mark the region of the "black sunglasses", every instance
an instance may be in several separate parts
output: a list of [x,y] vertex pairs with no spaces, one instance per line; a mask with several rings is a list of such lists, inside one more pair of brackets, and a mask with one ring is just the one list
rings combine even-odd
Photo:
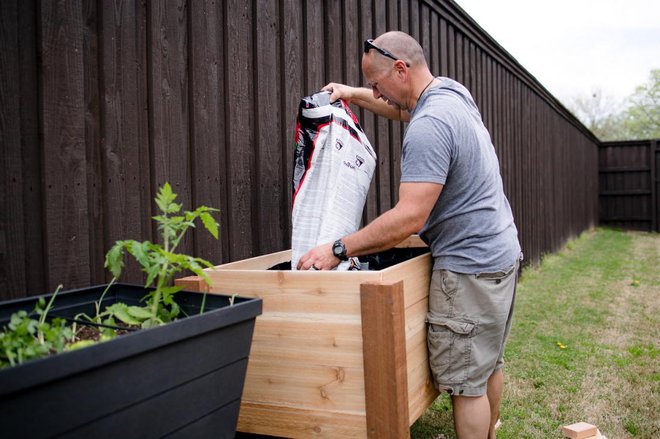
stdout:
[[[364,41],[364,53],[368,53],[371,49],[374,49],[381,54],[391,59],[397,61],[401,59],[399,58],[398,58],[388,51],[377,46],[373,43],[373,39],[368,39]],[[407,62],[405,62],[406,66],[410,68],[410,64]]]

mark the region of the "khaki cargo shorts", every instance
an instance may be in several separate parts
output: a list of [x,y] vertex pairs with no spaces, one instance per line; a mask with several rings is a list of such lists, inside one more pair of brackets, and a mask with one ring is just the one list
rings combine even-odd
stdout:
[[503,366],[504,347],[511,325],[518,271],[520,262],[518,259],[512,266],[503,271],[494,273],[462,274],[444,270],[433,270],[430,289],[428,321],[428,337],[429,361],[434,381],[438,390],[447,392],[452,395],[473,396],[480,396],[485,394],[488,379],[494,371]]

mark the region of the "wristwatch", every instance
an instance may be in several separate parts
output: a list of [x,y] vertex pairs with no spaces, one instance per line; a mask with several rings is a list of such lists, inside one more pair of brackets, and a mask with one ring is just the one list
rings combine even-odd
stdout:
[[344,244],[340,238],[333,243],[332,250],[335,257],[336,257],[342,261],[346,261],[349,259],[348,258],[346,254],[346,248]]

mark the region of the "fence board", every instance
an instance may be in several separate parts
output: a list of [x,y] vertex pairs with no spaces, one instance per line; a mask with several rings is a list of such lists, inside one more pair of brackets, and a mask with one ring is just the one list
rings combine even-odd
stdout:
[[[192,203],[190,208],[202,205],[220,208],[222,212],[216,212],[213,216],[224,225],[226,200],[226,175],[224,167],[225,148],[224,105],[222,90],[223,76],[223,27],[217,25],[222,22],[222,10],[219,3],[212,0],[204,0],[189,3],[190,45],[189,66],[191,106],[190,111],[190,157],[192,169]],[[210,238],[205,231],[196,232],[193,238],[195,254],[210,261],[223,261],[223,244],[230,240],[222,226],[219,241]]]
[[431,52],[431,32],[430,25],[431,27],[430,12],[429,7],[425,4],[422,3],[420,6],[420,37],[418,41],[421,45],[424,52],[425,57],[428,63],[431,63],[432,59]]
[[[390,165],[391,152],[390,148],[391,144],[390,139],[390,123],[387,119],[380,117],[376,117],[376,131],[375,136],[372,140],[377,156],[377,168],[375,176],[378,183],[377,188],[377,214],[379,215],[386,211],[391,205],[391,188],[392,178]],[[387,31],[386,12],[385,8],[378,7],[373,10],[374,38],[379,35]]]
[[[188,6],[185,0],[178,0],[174,2],[154,2],[149,4],[148,14],[151,25],[150,34],[149,66],[151,74],[150,113],[151,188],[153,195],[167,180],[178,195],[177,201],[186,208],[192,207],[190,168],[191,170],[189,140],[190,126],[188,58]],[[192,240],[188,234],[180,242],[177,251],[188,253],[192,252],[193,246]]]
[[439,16],[439,59],[440,68],[439,73],[442,76],[449,76],[448,63],[448,43],[449,45],[448,36],[448,30],[447,23],[446,19],[441,16]]
[[87,200],[89,224],[89,259],[90,281],[95,284],[103,283],[105,278],[104,259],[104,237],[102,207],[102,192],[96,188],[102,188],[102,165],[100,144],[101,140],[100,119],[99,73],[98,16],[97,2],[90,0],[83,0],[83,59],[84,97],[85,111],[84,115],[85,131],[85,148],[87,167]]
[[286,245],[284,238],[286,234],[283,227],[282,216],[273,214],[280,211],[283,204],[283,193],[282,186],[286,184],[286,179],[282,172],[282,155],[280,142],[272,142],[279,130],[279,121],[273,111],[278,108],[280,60],[277,43],[279,39],[279,12],[275,3],[257,2],[255,25],[256,60],[255,64],[256,78],[255,103],[257,116],[255,129],[257,161],[256,166],[257,187],[255,198],[257,207],[254,234],[257,238],[253,250],[258,254],[273,253]]
[[284,162],[283,171],[284,184],[283,189],[285,194],[286,205],[280,208],[280,215],[284,218],[283,222],[286,232],[286,247],[290,247],[291,229],[292,183],[291,178],[293,170],[293,159],[296,121],[297,117],[297,111],[300,99],[305,94],[303,85],[304,79],[302,74],[304,61],[303,49],[304,45],[303,34],[304,18],[301,2],[305,0],[285,0],[283,4],[282,26],[282,36],[280,50],[282,54],[282,64],[283,73],[280,78],[281,82],[280,88],[283,92],[281,97],[283,107],[281,120],[284,128],[282,132],[283,158]]
[[46,277],[47,288],[52,291],[60,284],[70,287],[90,282],[89,258],[89,209],[87,203],[87,164],[85,152],[85,115],[84,92],[82,0],[58,3],[46,2],[40,6],[41,104],[43,154],[44,208],[45,252],[47,264]]
[[304,2],[305,19],[304,22],[304,33],[306,37],[305,54],[305,65],[306,75],[305,94],[311,94],[315,91],[317,91],[324,85],[325,71],[325,46],[326,42],[324,38],[324,13],[323,2]]
[[[345,40],[342,11],[344,2],[331,2],[325,2],[325,10],[323,14],[324,38],[328,41],[325,45],[325,58],[326,58],[324,78],[335,78],[337,82],[345,83],[344,65],[345,57],[344,53],[345,49]],[[310,92],[319,90],[326,83],[321,83],[314,90],[310,90]]]
[[439,37],[439,16],[436,14],[431,14],[430,18],[431,32],[430,40],[432,46],[430,50],[431,54],[429,61],[428,59],[430,69],[433,75],[436,76],[440,75],[440,67],[439,63],[440,51],[439,47],[441,43]]
[[20,58],[18,16],[18,5],[16,1],[8,1],[0,4],[0,64],[5,72],[0,79],[0,132],[2,136],[2,151],[0,151],[0,205],[5,206],[0,212],[0,284],[0,291],[5,291],[7,297],[22,297],[26,287],[25,262],[25,234],[24,225],[29,217],[29,212],[24,212],[22,194],[23,181],[20,167],[15,165],[22,162],[21,135],[20,129],[21,113],[21,89],[15,85],[19,83],[20,71]]
[[[32,0],[18,1],[18,38],[20,61],[20,70],[19,83],[21,100],[20,111],[20,136],[22,160],[22,178],[23,214],[14,217],[14,221],[24,223],[24,249],[16,248],[12,252],[17,258],[24,257],[25,290],[21,292],[21,285],[14,285],[8,290],[22,295],[42,292],[46,290],[46,284],[42,222],[38,217],[43,210],[43,194],[41,180],[41,158],[39,132],[39,108],[37,54],[37,32],[38,24],[36,2]],[[21,243],[20,239],[13,243]],[[14,163],[14,167],[19,165]]]
[[227,61],[224,65],[227,91],[226,95],[228,120],[227,125],[228,137],[226,141],[228,150],[225,167],[228,178],[228,196],[227,200],[228,220],[226,224],[230,238],[229,245],[229,260],[243,259],[252,255],[254,242],[252,218],[252,208],[255,177],[254,161],[256,151],[252,146],[254,142],[254,126],[252,84],[253,61],[251,53],[253,49],[252,36],[252,10],[250,5],[243,1],[234,0],[226,2],[225,19],[227,54]]
[[448,25],[447,30],[447,44],[448,56],[447,60],[448,66],[448,76],[452,78],[457,78],[456,53],[457,48],[456,39],[456,34],[455,27],[451,25]]
[[[390,158],[389,162],[390,184],[390,198],[388,207],[393,206],[398,202],[399,196],[398,190],[400,182],[400,159],[402,142],[404,129],[402,122],[393,121],[389,121],[389,152]],[[401,20],[399,14],[395,0],[388,0],[389,4],[387,22],[387,29],[397,29]]]
[[[369,189],[363,216],[363,224],[368,223],[378,216],[378,203],[379,199],[378,195],[379,167],[377,162],[376,170]],[[374,23],[369,2],[362,1],[360,4],[360,41],[362,42],[367,39],[376,37]],[[368,111],[360,110],[360,118],[361,124],[374,149],[378,154],[375,134],[376,132],[376,116]],[[360,85],[367,86],[364,75],[360,74]]]
[[[100,85],[101,91],[100,114],[102,182],[102,201],[105,251],[119,239],[152,239],[151,218],[152,205],[150,183],[147,83],[145,73],[147,69],[146,50],[146,7],[139,2],[103,2],[99,27],[101,34],[101,59]],[[140,282],[142,278],[139,266],[136,262],[130,261],[126,264],[124,281]]]
[[455,76],[453,76],[457,81],[467,86],[464,69],[464,53],[463,36],[458,30],[455,34]]
[[410,0],[408,9],[409,13],[409,26],[408,33],[414,37],[418,41],[420,41],[420,0]]

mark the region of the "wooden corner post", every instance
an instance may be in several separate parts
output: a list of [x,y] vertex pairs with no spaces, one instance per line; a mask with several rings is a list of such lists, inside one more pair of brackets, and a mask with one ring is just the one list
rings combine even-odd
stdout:
[[403,281],[397,282],[367,282],[360,285],[361,308],[367,429],[368,438],[410,438],[405,328],[405,313],[403,287]]

